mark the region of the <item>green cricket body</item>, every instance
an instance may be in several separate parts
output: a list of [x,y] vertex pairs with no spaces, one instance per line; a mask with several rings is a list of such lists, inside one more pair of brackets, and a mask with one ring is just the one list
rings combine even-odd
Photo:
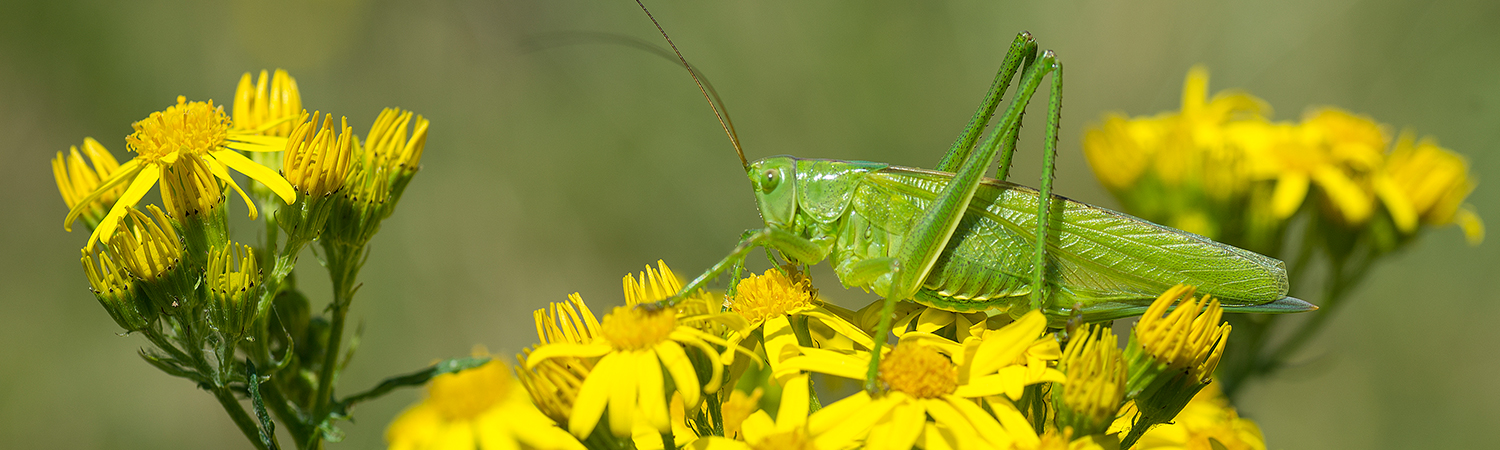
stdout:
[[[1089,322],[1139,315],[1163,291],[1179,283],[1197,286],[1200,293],[1213,294],[1228,311],[1275,312],[1275,307],[1257,311],[1254,307],[1285,298],[1289,283],[1282,261],[1121,213],[1054,195],[1046,248],[1048,314],[1053,321],[1065,320],[1076,312]],[[776,156],[751,163],[748,174],[755,188],[758,207],[768,227],[787,231],[815,243],[846,286],[857,286],[891,297],[892,270],[867,277],[860,274],[861,263],[895,257],[914,222],[954,178],[951,173],[859,161],[843,161]],[[927,306],[962,312],[996,309],[1022,313],[1032,290],[1033,259],[1040,194],[1036,189],[984,177],[957,227],[911,299]]]

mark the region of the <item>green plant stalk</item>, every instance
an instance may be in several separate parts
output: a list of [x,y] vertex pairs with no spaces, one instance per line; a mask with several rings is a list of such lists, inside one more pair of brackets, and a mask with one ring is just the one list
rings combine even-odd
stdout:
[[287,429],[288,433],[291,434],[298,449],[305,449],[312,433],[303,414],[290,408],[286,399],[275,382],[264,384],[261,389],[261,393],[268,408]]
[[202,340],[189,323],[183,322],[182,329],[187,338],[187,352],[200,374],[209,376],[212,383],[211,390],[217,399],[236,425],[249,441],[259,450],[270,450],[267,446],[260,441],[260,430],[258,424],[244,409],[224,382],[219,370],[211,367],[201,345]]
[[324,354],[325,358],[320,368],[317,391],[312,409],[316,421],[323,422],[329,420],[332,406],[332,386],[336,375],[347,312],[356,288],[355,281],[362,263],[363,247],[347,247],[340,244],[323,241],[323,247],[327,256],[327,267],[334,289],[334,297],[329,306],[331,319],[328,341]]

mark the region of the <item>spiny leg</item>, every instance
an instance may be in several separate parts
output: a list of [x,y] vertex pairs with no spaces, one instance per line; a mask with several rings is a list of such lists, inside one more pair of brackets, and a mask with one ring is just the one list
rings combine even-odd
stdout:
[[1032,35],[1024,31],[1017,35],[1006,54],[1001,67],[989,91],[969,123],[937,166],[936,170],[944,172],[954,172],[968,157],[983,130],[991,119],[1005,91],[1009,89],[1010,84],[1018,69],[1031,66],[1037,55],[1037,47]]
[[1048,107],[1049,113],[1044,148],[1043,171],[1039,186],[1040,194],[1038,206],[1036,239],[1034,243],[1032,288],[1031,295],[1031,310],[1053,307],[1049,302],[1044,303],[1046,296],[1045,274],[1047,270],[1046,260],[1047,244],[1047,233],[1051,224],[1052,186],[1054,176],[1056,149],[1059,128],[1062,93],[1062,64],[1054,59],[1050,61],[1052,65],[1052,83]]
[[[1016,95],[1001,120],[981,147],[966,158],[948,185],[939,194],[908,231],[895,256],[893,280],[886,292],[878,292],[883,298],[882,312],[893,311],[895,301],[913,298],[941,254],[965,213],[977,190],[979,182],[997,155],[1001,143],[1013,135],[1016,123],[1045,76],[1057,67],[1054,55],[1050,50],[1042,53],[1037,63],[1026,68]],[[882,317],[874,342],[865,388],[871,392],[875,392],[881,347],[890,331],[890,319]]]
[[747,231],[742,237],[740,242],[731,253],[686,285],[674,295],[657,303],[658,307],[674,306],[692,292],[702,288],[708,283],[728,270],[732,269],[737,273],[742,266],[745,258],[751,250],[757,247],[774,248],[789,258],[800,263],[812,264],[820,261],[828,256],[818,244],[787,231],[775,228],[763,228]]

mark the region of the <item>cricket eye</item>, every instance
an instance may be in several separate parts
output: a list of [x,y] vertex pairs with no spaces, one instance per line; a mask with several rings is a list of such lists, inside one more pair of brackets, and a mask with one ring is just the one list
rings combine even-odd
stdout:
[[760,186],[763,193],[768,194],[775,190],[781,180],[776,170],[767,170],[763,175]]

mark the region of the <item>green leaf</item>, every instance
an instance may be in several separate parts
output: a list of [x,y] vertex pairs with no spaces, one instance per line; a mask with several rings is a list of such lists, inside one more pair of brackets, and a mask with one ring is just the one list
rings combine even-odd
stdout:
[[207,384],[211,380],[193,370],[186,367],[181,363],[172,358],[143,349],[137,352],[147,363],[170,375],[188,379],[196,382],[200,384]]
[[245,362],[246,368],[247,389],[257,418],[261,425],[259,437],[262,442],[268,449],[279,450],[279,443],[275,438],[275,426],[264,405],[259,388],[261,381],[256,373],[255,365],[247,358]]
[[436,376],[479,367],[489,362],[491,358],[485,357],[468,357],[445,360],[427,368],[408,374],[387,378],[370,390],[350,396],[336,403],[336,414],[347,414],[347,410],[352,408],[355,404],[380,397],[397,388],[403,387],[420,386]]

